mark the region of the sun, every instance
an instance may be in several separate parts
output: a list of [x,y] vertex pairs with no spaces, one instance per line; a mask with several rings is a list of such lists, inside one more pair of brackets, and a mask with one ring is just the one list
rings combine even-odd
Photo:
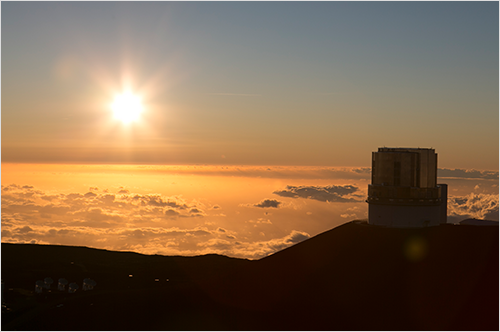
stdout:
[[138,120],[140,115],[143,110],[141,99],[137,96],[129,92],[125,92],[116,96],[114,101],[111,106],[113,112],[116,119],[120,120],[124,123],[130,123]]

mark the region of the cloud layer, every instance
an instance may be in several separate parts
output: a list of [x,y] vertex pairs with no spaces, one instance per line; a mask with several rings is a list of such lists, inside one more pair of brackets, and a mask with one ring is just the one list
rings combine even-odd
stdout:
[[283,204],[280,201],[272,199],[264,199],[264,200],[258,203],[259,204],[254,204],[255,207],[264,208],[278,208],[280,204]]
[[[43,173],[44,181],[51,184],[45,188],[54,188],[55,178],[64,177],[64,188],[59,190],[14,184],[2,187],[2,242],[29,242],[87,246],[112,250],[124,250],[152,254],[179,255],[195,255],[215,253],[244,258],[259,258],[350,220],[366,218],[367,205],[365,201],[370,168],[214,166],[164,167],[151,166],[131,167],[96,167],[87,165],[83,168],[74,168],[67,174],[65,168]],[[469,218],[498,220],[498,182],[494,179],[496,172],[450,170],[454,178],[441,182],[449,183],[449,222],[457,222]],[[88,190],[68,192],[66,187],[81,188],[80,181],[88,182]],[[163,184],[156,185],[158,176],[166,179]],[[108,174],[114,179],[94,180]],[[68,185],[69,176],[77,180]],[[269,198],[272,192],[279,199]],[[134,181],[122,180],[140,177]],[[284,186],[295,181],[295,185]],[[22,181],[20,176],[15,182]]]
[[[203,222],[210,213],[220,217],[220,206],[206,206],[195,199],[189,202],[178,196],[165,197],[160,195],[131,193],[128,189],[120,188],[115,194],[92,187],[86,193],[50,193],[39,190],[32,186],[11,185],[2,186],[2,242],[43,243],[87,246],[112,250],[124,250],[152,254],[179,255],[197,255],[215,253],[236,257],[255,259],[263,257],[308,238],[309,233],[293,230],[287,235],[262,241],[256,241],[242,235],[237,231],[221,227],[211,222]],[[266,199],[254,206],[266,208],[276,208],[282,203],[276,200]],[[256,226],[273,225],[269,219],[258,218],[257,222],[251,222]]]
[[452,196],[448,198],[448,222],[455,223],[468,218],[483,219],[499,221],[499,199],[498,195],[486,194],[478,194],[472,193],[465,196]]
[[499,171],[482,171],[471,169],[456,169],[438,168],[438,178],[452,178],[475,179],[480,179],[499,180]]
[[294,198],[303,198],[316,200],[324,202],[358,202],[362,201],[360,195],[354,194],[359,191],[359,188],[353,185],[334,186],[336,185],[320,187],[322,186],[292,186],[288,185],[285,190],[278,190],[273,193],[279,196]]

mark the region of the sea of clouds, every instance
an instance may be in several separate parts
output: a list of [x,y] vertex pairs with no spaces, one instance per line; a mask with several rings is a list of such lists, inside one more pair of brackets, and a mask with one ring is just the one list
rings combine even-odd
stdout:
[[[123,187],[114,190],[104,189],[94,186],[83,192],[67,192],[55,190],[46,190],[27,184],[14,184],[2,185],[2,242],[77,245],[113,250],[132,251],[148,254],[181,255],[198,255],[214,253],[235,257],[254,259],[261,258],[307,239],[344,222],[367,217],[366,191],[365,184],[370,175],[366,168],[308,168],[308,172],[301,168],[235,167],[223,169],[198,168],[196,174],[204,176],[223,175],[233,177],[235,182],[242,181],[240,187],[253,178],[285,179],[289,184],[263,192],[261,199],[253,202],[242,201],[236,206],[230,207],[222,202],[209,203],[200,197],[187,198],[180,195],[145,194]],[[457,194],[450,185],[448,204],[448,222],[455,223],[468,218],[498,220],[499,211],[498,198],[498,172],[439,169],[440,182],[453,181],[461,191]],[[344,184],[315,185],[305,184],[312,179],[327,179],[332,177],[344,179]],[[231,211],[245,221],[227,221]]]

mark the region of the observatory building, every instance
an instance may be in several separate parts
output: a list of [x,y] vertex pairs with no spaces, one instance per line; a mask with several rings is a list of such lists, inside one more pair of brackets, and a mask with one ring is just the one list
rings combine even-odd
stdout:
[[425,148],[378,148],[378,152],[372,152],[372,180],[368,188],[368,197],[369,211],[368,220],[369,224],[391,227],[418,227],[435,226],[446,222],[447,212],[447,184],[437,184],[437,155],[433,149]]

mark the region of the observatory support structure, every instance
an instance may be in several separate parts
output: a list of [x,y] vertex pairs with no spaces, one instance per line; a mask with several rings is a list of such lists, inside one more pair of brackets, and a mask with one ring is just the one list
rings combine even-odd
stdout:
[[437,155],[433,149],[409,148],[379,148],[377,152],[372,152],[372,183],[368,186],[369,224],[391,227],[419,227],[434,226],[446,222],[447,184],[437,184]]

